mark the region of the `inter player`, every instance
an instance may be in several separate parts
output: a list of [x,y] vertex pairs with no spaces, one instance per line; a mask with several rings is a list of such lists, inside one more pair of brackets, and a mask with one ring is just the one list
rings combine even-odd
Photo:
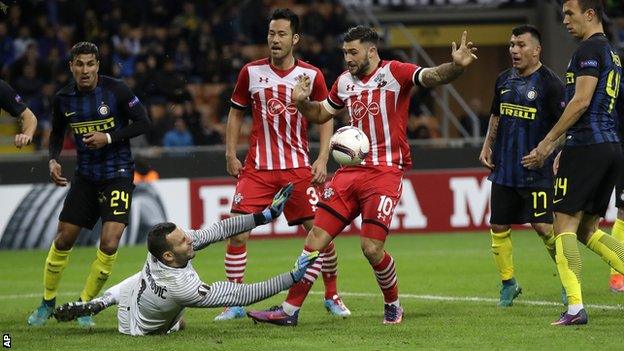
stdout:
[[280,215],[292,189],[290,184],[278,191],[269,207],[260,212],[229,218],[216,223],[206,229],[193,231],[183,231],[171,223],[161,223],[153,227],[148,235],[147,244],[149,252],[142,270],[109,289],[100,297],[87,302],[73,302],[62,305],[55,310],[54,315],[59,321],[68,321],[83,316],[92,316],[113,305],[117,305],[118,329],[120,333],[136,336],[169,333],[184,328],[185,324],[183,314],[186,307],[201,307],[205,308],[238,305],[248,305],[274,295],[302,279],[309,264],[313,262],[318,252],[299,257],[293,270],[279,275],[263,282],[252,284],[242,284],[230,282],[216,282],[208,285],[200,279],[192,264],[196,252],[215,242],[221,241],[236,234],[270,222]]
[[[98,74],[99,64],[99,51],[95,44],[88,42],[79,42],[71,48],[69,65],[75,81],[58,91],[53,100],[53,111],[52,130],[49,146],[49,167],[52,180],[57,186],[66,186],[68,181],[62,174],[58,160],[67,126],[71,127],[78,154],[77,167],[59,218],[58,233],[51,246],[44,267],[44,295],[41,304],[28,318],[28,325],[43,325],[52,313],[62,273],[68,262],[70,252],[82,228],[92,229],[100,217],[102,221],[99,246],[84,288],[80,295],[81,301],[89,301],[97,295],[109,277],[116,258],[119,241],[128,221],[132,198],[134,163],[131,153],[129,139],[144,133],[149,128],[149,120],[144,107],[126,84],[121,81]],[[93,324],[90,316],[79,319],[80,325],[90,328]]]
[[[411,167],[410,149],[406,137],[406,128],[410,91],[413,86],[433,87],[455,80],[476,58],[476,49],[471,42],[466,43],[466,32],[463,33],[459,48],[452,44],[452,61],[433,68],[422,68],[414,64],[380,59],[377,48],[379,40],[378,34],[370,27],[358,26],[348,30],[345,36],[342,49],[348,70],[339,76],[326,100],[320,102],[309,99],[313,82],[311,77],[303,76],[292,93],[297,106],[306,118],[315,123],[324,123],[346,108],[349,113],[351,125],[359,128],[370,138],[371,150],[362,165],[340,168],[323,190],[314,221],[314,227],[307,236],[303,253],[319,250],[331,242],[358,215],[362,214],[361,248],[371,266],[384,297],[384,323],[395,324],[402,322],[403,310],[399,303],[398,287],[394,259],[383,249],[394,210],[400,198],[403,172]],[[268,310],[247,313],[253,320],[280,325],[297,325],[300,306],[310,289],[298,283],[291,288],[285,302]]]
[[582,40],[569,63],[566,75],[566,107],[558,122],[532,152],[523,158],[523,165],[534,169],[540,166],[552,152],[557,139],[566,132],[566,140],[560,157],[558,170],[556,175],[552,208],[555,216],[553,225],[556,238],[556,261],[559,275],[567,294],[568,308],[552,325],[568,325],[587,324],[588,318],[583,306],[580,278],[581,274],[581,259],[576,239],[598,254],[617,271],[624,273],[624,245],[598,228],[599,219],[605,214],[615,184],[622,170],[622,151],[617,133],[614,109],[618,94],[622,72],[621,62],[605,36],[602,23],[603,9],[601,0],[569,0],[563,2],[564,25],[573,36]]
[[12,116],[18,119],[21,129],[21,133],[19,133],[15,136],[14,143],[18,149],[31,143],[37,126],[37,119],[33,113],[23,102],[19,94],[10,86],[4,81],[0,79],[0,112],[5,111]]
[[524,25],[513,28],[509,48],[513,67],[501,73],[496,81],[488,131],[479,158],[482,164],[492,171],[488,178],[492,183],[490,228],[492,253],[502,281],[498,306],[504,307],[511,306],[514,298],[521,294],[521,288],[514,277],[514,269],[512,257],[511,225],[529,223],[544,243],[554,261],[555,255],[554,236],[552,230],[552,215],[549,204],[552,196],[552,157],[540,169],[530,170],[522,166],[521,159],[540,142],[556,122],[563,110],[564,86],[560,79],[540,61],[541,47],[541,35],[535,27],[528,25]]
[[[293,49],[299,40],[299,17],[289,9],[276,9],[270,19],[267,39],[271,57],[248,63],[241,71],[232,97],[226,132],[226,156],[228,173],[238,178],[231,211],[234,215],[250,213],[263,208],[270,202],[272,194],[283,185],[291,181],[294,185],[293,196],[284,212],[290,226],[302,224],[307,234],[312,227],[315,205],[318,200],[314,185],[324,183],[327,173],[326,168],[329,152],[329,140],[333,132],[333,122],[329,121],[319,126],[321,150],[316,160],[310,167],[307,131],[307,122],[295,106],[292,93],[297,77],[304,75],[310,77],[312,84],[311,100],[321,101],[327,97],[327,89],[323,75],[318,68],[294,58]],[[325,285],[325,308],[334,315],[345,317],[351,314],[337,293],[337,260],[333,242],[321,251],[321,256],[305,276],[303,284],[312,284],[321,271]],[[246,244],[250,234],[246,232],[230,239],[226,248],[225,263],[226,276],[229,281],[242,282],[246,268],[247,258]],[[236,148],[244,115],[246,108],[251,108],[253,124],[249,142],[249,150],[243,167],[236,155]],[[244,317],[246,312],[240,307],[232,307],[224,310],[215,320],[225,320]]]

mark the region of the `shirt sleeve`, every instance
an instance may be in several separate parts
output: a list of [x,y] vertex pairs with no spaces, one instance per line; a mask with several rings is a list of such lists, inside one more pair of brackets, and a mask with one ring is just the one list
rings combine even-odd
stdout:
[[422,86],[419,77],[422,67],[411,63],[407,63],[396,61],[390,61],[390,69],[393,75],[399,83],[403,88],[409,88],[415,85]]
[[187,307],[202,307],[206,308],[215,307],[240,306],[246,306],[265,299],[291,287],[293,283],[292,276],[288,273],[284,273],[262,282],[251,284],[242,284],[231,282],[221,281],[213,283],[209,285],[201,281],[197,274],[187,273],[180,277],[176,284],[172,288],[172,296],[179,305]]
[[573,68],[576,70],[576,76],[588,76],[599,77],[600,73],[600,66],[602,63],[601,55],[599,50],[597,46],[591,44],[594,43],[584,43],[584,45],[581,45],[575,55],[575,59],[573,63],[576,67]]
[[499,88],[500,90],[499,84],[501,79],[501,75],[499,75],[496,80],[494,87],[494,92],[491,105],[490,112],[492,115],[499,116],[500,114],[500,93]]
[[248,67],[246,64],[239,73],[236,85],[232,94],[231,101],[231,107],[242,110],[246,109],[249,104],[249,72]]
[[15,117],[19,117],[23,113],[27,107],[22,101],[21,96],[8,84],[2,80],[0,80],[0,107],[8,112],[11,116]]
[[314,80],[310,100],[315,101],[322,101],[326,99],[328,95],[328,91],[324,77],[321,71],[317,69],[317,73]]
[[109,133],[113,142],[138,136],[148,131],[150,124],[146,109],[137,97],[125,83],[121,82],[117,86],[116,91],[119,103],[118,107],[122,115],[126,117],[134,122],[122,128]]
[[200,250],[213,243],[225,240],[226,239],[237,234],[248,231],[256,227],[256,222],[254,218],[254,214],[246,214],[248,215],[235,216],[217,222],[207,228],[199,230],[185,231],[185,233],[192,241],[194,250]]
[[332,114],[337,114],[345,107],[345,103],[340,98],[338,94],[338,90],[339,78],[334,83],[326,99],[322,102],[323,106],[326,110]]

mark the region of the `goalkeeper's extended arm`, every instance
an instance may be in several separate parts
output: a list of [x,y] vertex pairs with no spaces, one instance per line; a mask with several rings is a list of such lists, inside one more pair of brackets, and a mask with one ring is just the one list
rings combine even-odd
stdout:
[[266,224],[280,216],[283,211],[286,202],[290,196],[294,185],[289,184],[280,190],[274,197],[271,205],[262,211],[257,213],[232,217],[217,222],[205,229],[184,232],[192,239],[194,250],[200,250],[213,243],[221,241],[233,236],[250,230],[260,225]]

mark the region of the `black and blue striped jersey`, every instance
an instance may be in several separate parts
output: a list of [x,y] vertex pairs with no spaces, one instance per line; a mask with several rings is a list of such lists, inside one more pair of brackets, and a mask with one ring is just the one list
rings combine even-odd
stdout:
[[[145,133],[149,125],[149,120],[144,106],[123,81],[100,75],[95,89],[88,91],[80,91],[74,82],[59,90],[53,99],[53,128],[50,143],[50,159],[57,159],[62,147],[62,141],[68,126],[73,134],[78,156],[76,173],[88,180],[96,182],[119,178],[133,178],[134,162],[131,152],[129,138]],[[88,149],[83,140],[84,133],[96,132],[109,133],[113,142],[97,150]]]
[[522,157],[530,153],[546,135],[558,120],[564,108],[564,86],[560,79],[547,67],[543,65],[537,70],[527,77],[520,76],[515,68],[508,69],[498,76],[495,86],[494,96],[491,107],[491,114],[499,117],[498,127],[492,151],[492,159],[494,168],[488,179],[497,184],[512,187],[551,187],[553,179],[552,170],[552,156],[547,161],[542,168],[535,170],[526,169],[521,163]]
[[594,94],[588,108],[567,132],[566,137],[566,146],[573,146],[603,143],[619,142],[615,109],[622,73],[622,66],[619,58],[603,33],[597,33],[580,43],[568,66],[566,74],[566,102],[570,101],[575,94],[576,80],[579,76],[592,76],[598,79]]
[[18,117],[26,110],[27,106],[23,103],[22,99],[18,93],[9,85],[4,81],[0,79],[0,116],[5,115],[4,111],[5,112],[14,117]]

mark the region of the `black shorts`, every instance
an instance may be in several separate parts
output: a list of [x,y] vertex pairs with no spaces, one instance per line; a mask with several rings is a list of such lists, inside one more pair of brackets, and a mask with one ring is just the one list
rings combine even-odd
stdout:
[[500,185],[492,183],[491,196],[491,213],[490,224],[504,225],[534,223],[552,223],[553,219],[552,212],[550,212],[550,202],[552,194],[552,188],[544,188],[538,187],[528,188],[512,187]]
[[58,220],[80,226],[84,228],[92,229],[100,217],[103,223],[108,221],[128,224],[129,215],[131,207],[132,194],[134,187],[132,178],[118,178],[103,182],[94,183],[89,181],[78,175],[75,175],[71,182],[70,188],[64,202],[63,208]]
[[564,147],[561,155],[558,172],[555,180],[552,212],[559,212],[569,214],[573,214],[579,211],[583,211],[587,214],[605,216],[613,190],[620,177],[623,159],[620,143],[602,143],[585,146]]

